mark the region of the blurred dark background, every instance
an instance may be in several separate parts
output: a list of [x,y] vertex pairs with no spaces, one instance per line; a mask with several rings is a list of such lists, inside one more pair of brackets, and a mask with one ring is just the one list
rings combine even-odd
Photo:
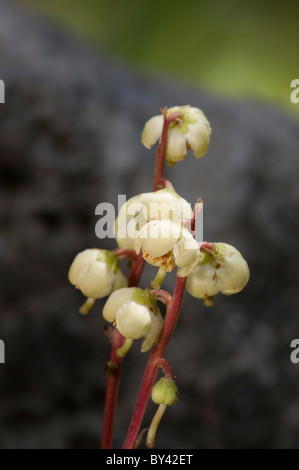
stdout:
[[[243,292],[233,297],[217,296],[213,310],[185,294],[181,318],[166,355],[176,375],[180,394],[179,403],[168,411],[158,432],[157,448],[299,448],[299,367],[290,363],[291,341],[299,337],[298,300],[298,211],[299,207],[298,106],[290,102],[290,82],[298,76],[297,46],[298,42],[297,14],[299,7],[295,2],[261,1],[162,2],[150,1],[10,1],[0,0],[0,78],[6,83],[6,103],[0,106],[0,335],[6,346],[6,365],[0,365],[0,448],[99,448],[105,385],[103,367],[109,356],[109,344],[104,335],[100,300],[87,318],[79,316],[78,309],[85,299],[67,283],[67,271],[76,253],[88,247],[114,248],[113,240],[98,240],[95,235],[95,207],[104,200],[117,205],[117,194],[133,195],[150,189],[155,154],[141,147],[140,136],[144,123],[164,105],[189,104],[202,108],[211,122],[213,134],[208,155],[196,162],[190,154],[185,162],[166,172],[178,192],[192,203],[200,196],[205,199],[204,236],[208,241],[224,241],[238,247],[250,265],[251,281]],[[137,341],[124,364],[115,432],[115,447],[120,448],[125,436],[148,355],[140,354]],[[148,426],[156,406],[150,405],[143,426]],[[141,282],[146,286],[154,272],[150,267]],[[171,276],[165,286],[171,289],[174,281]]]

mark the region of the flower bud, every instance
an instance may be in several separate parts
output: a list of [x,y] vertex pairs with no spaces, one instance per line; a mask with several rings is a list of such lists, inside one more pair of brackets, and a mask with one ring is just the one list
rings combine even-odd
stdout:
[[115,290],[127,286],[127,280],[120,269],[117,259],[114,254],[106,250],[88,249],[78,254],[73,262],[69,271],[69,282],[79,288],[86,297],[93,299],[98,299],[106,296]]
[[164,404],[168,406],[172,406],[176,404],[178,400],[178,389],[176,383],[173,379],[165,378],[167,377],[162,377],[154,386],[152,389],[151,397],[154,402],[159,405]]
[[190,294],[197,298],[206,299],[215,295],[220,292],[226,295],[230,295],[238,293],[244,288],[248,281],[250,275],[247,263],[237,249],[230,245],[223,243],[214,243],[214,250],[209,253],[201,253],[197,265],[187,280],[187,289]]
[[[205,155],[209,145],[211,130],[210,124],[203,112],[200,109],[188,106],[176,106],[168,109],[167,116],[168,117],[175,113],[179,113],[179,118],[170,124],[167,140],[166,154],[166,158],[170,164],[172,164],[185,159],[188,149],[192,148],[195,158],[199,158]],[[164,122],[164,118],[161,114],[150,119],[145,125],[141,139],[144,146],[150,148],[161,138]]]
[[124,288],[115,292],[110,296],[105,305],[103,311],[103,317],[110,322],[116,322],[116,326],[120,332],[125,338],[134,339],[145,337],[141,350],[143,352],[148,351],[159,338],[163,324],[163,320],[154,298],[147,290],[136,288]]
[[178,276],[185,277],[191,273],[198,260],[199,254],[199,248],[197,243],[188,230],[181,225],[167,220],[156,220],[148,223],[143,227],[137,236],[134,243],[134,248],[137,255],[142,249],[143,256],[150,265],[157,266],[166,266],[168,271],[171,271],[176,264],[178,267]]

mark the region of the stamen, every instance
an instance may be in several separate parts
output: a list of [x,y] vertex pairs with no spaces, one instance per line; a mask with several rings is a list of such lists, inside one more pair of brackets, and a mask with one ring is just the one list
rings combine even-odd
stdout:
[[146,252],[143,252],[143,256],[145,260],[149,262],[151,264],[156,264],[160,266],[166,266],[168,272],[171,272],[172,270],[175,266],[175,261],[173,253],[173,250],[171,250],[167,253],[159,257],[153,257]]

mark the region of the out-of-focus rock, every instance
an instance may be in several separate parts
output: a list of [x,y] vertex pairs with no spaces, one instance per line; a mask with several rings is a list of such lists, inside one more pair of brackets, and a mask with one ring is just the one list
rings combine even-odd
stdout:
[[[290,362],[290,341],[299,336],[297,255],[299,247],[298,123],[277,109],[256,102],[221,99],[164,79],[142,76],[104,57],[96,51],[61,32],[57,28],[5,1],[0,1],[0,78],[6,82],[6,102],[0,109],[0,260],[1,292],[0,337],[6,344],[6,366],[0,365],[0,448],[54,448],[99,447],[105,377],[101,369],[109,355],[109,345],[102,333],[104,323],[100,314],[101,301],[88,318],[80,318],[77,311],[84,298],[67,283],[68,267],[77,252],[87,247],[114,247],[114,240],[98,240],[95,235],[95,206],[104,200],[116,204],[118,194],[132,195],[150,190],[155,153],[142,148],[140,138],[143,124],[163,106],[188,103],[203,109],[212,124],[213,134],[208,155],[198,162],[191,156],[166,173],[179,193],[192,203],[200,196],[205,199],[204,222],[205,239],[230,243],[238,247],[250,265],[251,279],[243,293],[233,297],[216,297],[214,309],[208,309],[186,294],[181,319],[166,355],[177,377],[181,400],[168,412],[158,433],[157,446],[167,448],[252,448],[299,447],[299,369]],[[125,361],[118,412],[115,445],[121,447],[136,397],[146,356],[140,354],[138,343]],[[144,425],[148,425],[154,408],[151,404]]]

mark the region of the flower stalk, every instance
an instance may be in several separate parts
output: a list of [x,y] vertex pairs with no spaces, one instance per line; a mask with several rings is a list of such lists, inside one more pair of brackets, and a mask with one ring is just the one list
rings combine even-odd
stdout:
[[167,291],[160,289],[152,289],[150,292],[151,294],[155,296],[157,300],[161,301],[163,303],[167,306],[168,306],[172,299],[172,296]]
[[117,399],[119,387],[119,381],[121,372],[122,358],[118,357],[117,352],[123,345],[124,339],[117,329],[115,329],[113,335],[111,353],[109,362],[113,363],[114,369],[112,375],[108,374],[106,388],[106,392],[104,410],[103,425],[103,429],[101,445],[101,449],[111,449],[112,447],[114,420]]
[[86,302],[80,307],[79,312],[82,315],[87,315],[93,307],[95,303],[95,299],[89,298],[87,298]]
[[164,119],[164,123],[163,127],[162,134],[159,146],[157,150],[155,166],[153,184],[153,192],[158,190],[162,187],[164,187],[165,181],[163,177],[165,165],[166,152],[167,142],[167,138],[170,124],[180,117],[180,113],[176,112],[167,117],[167,107],[163,108],[165,109],[161,109],[161,113],[163,114]]
[[146,446],[150,449],[154,448],[155,444],[155,439],[158,427],[163,416],[167,408],[167,404],[160,404],[155,414],[148,431],[146,442]]
[[135,410],[133,414],[131,422],[123,448],[126,449],[133,449],[138,435],[154,382],[163,356],[177,323],[181,307],[186,282],[186,278],[177,277],[172,301],[169,304],[166,314],[162,331],[159,339],[155,347],[152,352],[147,365],[145,371],[138,398]]
[[[117,370],[112,376],[108,376],[106,388],[106,393],[104,409],[102,442],[101,449],[112,449],[114,419],[121,371],[122,358],[117,356],[117,352],[123,345],[124,339],[117,329],[115,329],[110,357],[110,361],[115,362],[118,366]],[[167,118],[167,107],[163,109],[164,124],[161,141],[157,150],[153,182],[153,192],[160,189],[160,183],[164,188],[164,184],[168,184],[163,178],[165,163],[167,141],[167,137],[169,126],[177,117],[177,113]],[[138,256],[132,257],[133,261],[133,265],[131,271],[128,282],[128,287],[133,287],[138,286],[145,262],[141,251]],[[116,256],[129,255],[120,250],[116,249]],[[134,439],[134,443],[137,437],[137,435]]]
[[117,356],[120,358],[124,358],[132,346],[133,344],[133,339],[126,338],[122,346],[117,351]]
[[137,258],[135,251],[129,250],[127,249],[117,248],[111,251],[116,255],[119,260],[128,258],[134,260],[138,259]]
[[161,369],[163,370],[165,377],[165,378],[170,379],[174,378],[174,376],[171,368],[168,362],[165,358],[161,358],[158,364]]

